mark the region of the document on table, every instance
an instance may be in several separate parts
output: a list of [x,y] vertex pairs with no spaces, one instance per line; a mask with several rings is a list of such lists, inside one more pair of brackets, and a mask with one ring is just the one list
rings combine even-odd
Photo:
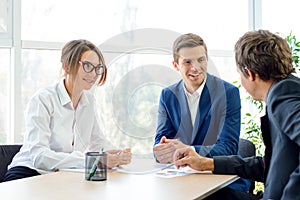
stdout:
[[164,178],[171,178],[175,177],[182,176],[190,174],[201,173],[201,172],[196,171],[190,168],[191,167],[186,167],[180,168],[178,169],[173,166],[174,167],[164,169],[155,173],[156,176]]
[[151,174],[162,170],[174,166],[173,164],[162,164],[158,163],[153,159],[135,158],[133,158],[130,164],[126,165],[123,165],[117,168],[116,169],[117,172],[127,173],[134,174]]
[[134,158],[136,159],[132,159],[132,161],[129,165],[125,165],[117,168],[116,171],[118,172],[134,174],[152,174],[159,177],[166,178],[170,178],[180,176],[182,176],[195,173],[201,173],[199,172],[194,170],[189,167],[186,167],[178,169],[173,165],[175,164],[161,164],[152,159],[146,159]]

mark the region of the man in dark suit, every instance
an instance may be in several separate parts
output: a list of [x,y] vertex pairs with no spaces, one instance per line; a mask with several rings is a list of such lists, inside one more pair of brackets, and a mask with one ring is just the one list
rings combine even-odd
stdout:
[[[264,141],[266,148],[264,158],[260,157],[252,157],[243,159],[237,156],[218,156],[211,158],[206,158],[202,157],[189,148],[184,148],[177,150],[174,156],[174,162],[177,167],[188,165],[197,170],[210,170],[217,174],[236,174],[242,177],[264,182],[264,190],[263,199],[280,199],[289,200],[300,199],[299,184],[300,186],[300,79],[292,74],[295,70],[290,49],[286,41],[277,35],[265,30],[248,32],[239,39],[235,46],[235,57],[237,66],[237,70],[241,78],[241,82],[243,86],[255,100],[263,100],[266,104],[266,115],[261,118],[261,127]],[[257,199],[257,197],[237,191],[233,192],[226,188],[208,198],[215,199],[228,197],[228,199]]]
[[[240,111],[241,107],[240,100],[239,89],[233,85],[221,79],[207,73],[207,64],[208,58],[206,45],[201,37],[195,34],[188,33],[180,36],[174,41],[173,48],[173,55],[174,59],[173,64],[174,68],[181,74],[182,80],[175,84],[163,89],[160,98],[158,113],[158,125],[155,139],[154,154],[158,162],[163,163],[169,163],[173,162],[173,155],[176,149],[186,146],[192,146],[196,152],[203,156],[210,157],[220,155],[236,155],[238,151],[238,147],[240,131],[240,121],[241,116]],[[232,188],[246,191],[249,189],[250,182],[245,183],[242,180],[243,184],[237,184]]]

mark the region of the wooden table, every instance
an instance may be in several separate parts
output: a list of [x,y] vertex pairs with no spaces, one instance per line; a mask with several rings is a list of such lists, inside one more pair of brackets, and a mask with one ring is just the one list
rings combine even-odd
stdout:
[[208,173],[201,173],[171,178],[164,178],[158,177],[153,174],[136,175],[117,172],[109,172],[107,181],[97,182],[84,180],[84,173],[60,171],[34,177],[7,182],[0,183],[0,191],[1,199],[10,200],[69,200],[106,200],[122,199],[137,200],[178,200],[201,199],[236,180],[238,176],[226,175],[215,175]]

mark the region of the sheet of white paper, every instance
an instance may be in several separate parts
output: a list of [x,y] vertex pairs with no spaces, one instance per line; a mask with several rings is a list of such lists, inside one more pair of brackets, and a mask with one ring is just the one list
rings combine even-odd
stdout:
[[174,165],[174,167],[161,170],[161,171],[155,173],[156,176],[164,178],[171,178],[180,176],[184,176],[189,174],[200,173],[200,172],[194,170],[189,167],[185,167],[177,169]]
[[149,174],[154,173],[173,166],[173,164],[165,164],[155,163],[157,162],[153,159],[134,158],[133,158],[131,163],[128,165],[124,165],[116,169],[117,172],[127,173],[134,174]]
[[85,169],[79,169],[73,168],[70,168],[66,169],[59,169],[59,171],[63,171],[76,172],[84,173],[85,171]]

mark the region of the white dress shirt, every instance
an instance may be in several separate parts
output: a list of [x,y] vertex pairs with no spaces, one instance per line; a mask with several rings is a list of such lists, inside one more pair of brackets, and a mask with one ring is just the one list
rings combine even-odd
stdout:
[[46,172],[64,168],[84,168],[85,156],[84,152],[91,151],[100,151],[101,147],[107,150],[115,148],[104,136],[100,129],[96,112],[94,95],[89,91],[84,91],[75,111],[73,105],[64,85],[64,80],[62,80],[47,88],[39,90],[28,103],[25,119],[26,133],[24,137],[23,145],[19,153],[17,153],[9,167],[20,166],[25,166],[36,170],[41,173],[46,173]]
[[194,125],[196,116],[199,104],[199,102],[204,86],[206,82],[206,77],[201,85],[193,94],[189,93],[185,87],[184,83],[183,85],[184,89],[188,104],[190,112],[192,123],[193,127]]

